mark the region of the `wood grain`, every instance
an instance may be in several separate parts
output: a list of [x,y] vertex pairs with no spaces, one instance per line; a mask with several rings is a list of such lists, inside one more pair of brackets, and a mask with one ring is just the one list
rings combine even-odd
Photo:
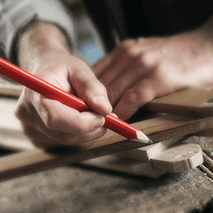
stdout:
[[196,144],[183,144],[179,145],[170,147],[165,150],[160,154],[152,158],[153,167],[156,169],[174,172],[180,172],[196,168],[199,165],[203,163],[203,161],[202,150],[200,146]]
[[147,108],[152,111],[157,112],[173,114],[177,114],[183,116],[204,117],[206,117],[213,116],[213,107],[204,106],[200,106],[182,105],[175,104],[159,103],[151,102],[147,104]]
[[162,151],[154,156],[148,161],[144,161],[131,156],[127,155],[126,156],[112,155],[104,156],[97,158],[81,162],[80,164],[91,166],[99,168],[110,169],[110,170],[123,172],[131,174],[152,177],[156,178],[163,174],[167,171],[174,172],[181,172],[196,168],[199,165],[203,163],[203,159],[201,147],[195,144],[180,144],[168,148]]
[[213,96],[213,91],[211,90],[207,90],[196,88],[189,87],[170,94],[156,99],[151,101],[153,103],[176,104],[174,105],[185,105],[198,106],[204,104],[207,100],[212,98]]
[[166,172],[162,170],[160,170],[154,169],[151,163],[152,162],[148,162],[139,160],[135,160],[127,157],[128,158],[122,158],[118,156],[114,155],[106,155],[108,156],[104,156],[80,162],[80,165],[86,165],[91,167],[91,166],[96,168],[112,170],[116,172],[120,172],[125,173],[142,176],[153,177],[151,178],[156,178],[160,176]]
[[[97,140],[93,141],[83,144],[76,148],[65,148],[49,151],[35,150],[23,152],[16,154],[10,156],[2,157],[0,163],[0,179],[2,180],[33,173],[40,171],[57,167],[94,158],[101,156],[107,155],[126,150],[136,148],[143,146],[140,142],[126,140],[121,136],[113,132],[109,131],[105,136]],[[177,116],[172,115],[168,115],[139,122],[134,124],[138,128],[148,135],[154,142],[161,141],[166,139],[173,138],[188,134],[192,134],[199,131],[210,128],[213,128],[213,117],[207,118],[198,119],[192,118],[184,119]]]

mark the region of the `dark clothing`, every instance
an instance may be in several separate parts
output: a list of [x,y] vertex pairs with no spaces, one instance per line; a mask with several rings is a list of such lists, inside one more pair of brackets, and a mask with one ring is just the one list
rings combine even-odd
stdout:
[[123,29],[120,28],[119,23],[116,22],[116,11],[112,12],[109,5],[108,0],[94,0],[92,1],[84,0],[85,4],[94,20],[100,29],[100,31],[109,49],[112,49],[114,46],[112,30],[112,26],[117,29],[120,35],[122,40],[128,38],[136,38],[140,36],[146,37],[147,36],[158,36],[169,35],[192,29],[198,27],[204,23],[211,16],[213,11],[212,6],[212,2],[209,0],[199,1],[167,0],[116,0],[120,2],[120,8],[123,14],[125,23]]

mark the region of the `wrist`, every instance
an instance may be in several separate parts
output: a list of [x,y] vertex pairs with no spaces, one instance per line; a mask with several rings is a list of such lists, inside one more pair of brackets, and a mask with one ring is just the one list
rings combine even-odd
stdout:
[[31,24],[22,34],[21,34],[18,42],[17,57],[17,61],[19,66],[28,71],[31,72],[36,69],[44,63],[52,53],[58,52],[63,53],[70,53],[69,46],[66,37],[62,31],[56,26],[52,24],[43,22],[39,22]]

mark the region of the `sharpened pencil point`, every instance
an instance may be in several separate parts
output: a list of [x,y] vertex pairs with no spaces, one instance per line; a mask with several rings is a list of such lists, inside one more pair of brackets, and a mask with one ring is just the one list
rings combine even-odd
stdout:
[[153,143],[143,132],[139,131],[137,131],[136,133],[137,135],[137,139],[135,140],[143,143],[146,144],[152,144]]
[[153,144],[153,141],[149,139],[148,142],[149,144]]

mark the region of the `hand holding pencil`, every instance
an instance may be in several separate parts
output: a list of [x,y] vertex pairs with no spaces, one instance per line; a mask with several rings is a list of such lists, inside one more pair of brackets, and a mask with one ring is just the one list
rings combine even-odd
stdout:
[[[58,61],[55,60],[51,61],[47,61],[34,72],[35,75],[56,86],[64,91],[77,95],[88,102],[93,110],[79,113],[79,111],[60,103],[59,101],[55,101],[50,97],[46,97],[26,87],[23,91],[16,108],[16,115],[20,120],[22,124],[24,133],[29,137],[32,142],[36,147],[45,149],[52,146],[67,145],[75,145],[101,137],[106,132],[106,128],[103,127],[104,123],[104,115],[111,113],[112,109],[110,104],[107,100],[107,96],[104,87],[93,80],[92,73],[87,72],[89,69],[86,65],[82,64],[82,72],[81,74],[85,79],[81,81],[75,76],[71,73],[72,68],[70,64],[72,64],[72,60],[78,60],[70,55],[63,55],[62,57],[58,56]],[[87,78],[91,80],[91,84],[83,85]],[[75,78],[75,82],[70,82],[71,77]],[[101,100],[96,99],[92,97],[100,97]],[[88,92],[85,95],[83,89]],[[54,96],[54,91],[51,95]]]
[[[73,135],[80,133],[80,142],[84,142],[86,134],[88,140],[91,133],[98,137],[105,133],[105,128],[101,127],[104,126],[122,135],[128,139],[137,139],[144,143],[151,143],[151,141],[141,132],[137,129],[113,116],[108,114],[103,117],[105,108],[107,108],[104,102],[103,106],[98,105],[98,111],[103,114],[102,116],[88,111],[92,111],[84,101],[57,87],[25,71],[2,59],[0,59],[0,73],[22,84],[31,89],[25,89],[19,102],[26,98],[23,96],[27,96],[32,92],[31,99],[33,96],[34,107],[32,104],[28,105],[28,110],[22,103],[17,112],[18,117],[25,121],[25,133],[31,131],[31,137],[33,132],[35,137],[30,139],[39,147],[48,147],[52,144],[58,145],[62,140],[65,145],[75,145],[79,142],[74,139]],[[60,122],[60,119],[65,120],[68,124],[72,119],[74,117],[73,121],[85,129],[84,125],[88,125],[93,129],[83,133],[82,129],[77,129],[73,124],[67,126]],[[62,116],[56,121],[49,120],[49,114],[53,115],[58,113]],[[49,133],[50,139],[45,134],[45,129]],[[39,117],[43,118],[43,126],[41,122],[37,123],[37,121],[42,121]],[[94,117],[95,121],[91,119],[91,115]],[[82,121],[81,118],[81,114],[84,114]],[[40,105],[38,105],[38,98],[40,101]],[[37,106],[37,111],[38,113],[34,112]],[[63,112],[59,111],[64,107]],[[52,66],[53,74],[54,76],[54,69]],[[31,115],[27,111],[31,110]],[[103,95],[101,100],[103,103]],[[95,125],[97,125],[97,129],[95,129]],[[45,139],[45,143],[41,142]],[[38,93],[33,93],[34,90]],[[97,106],[97,103],[92,103]],[[89,117],[90,120],[85,120]],[[26,113],[19,113],[24,111]],[[31,125],[32,121],[34,125]],[[54,124],[50,124],[51,121]],[[62,108],[61,102],[63,106]],[[34,115],[34,117],[30,116]]]
[[1,59],[1,73],[26,86],[23,91],[16,106],[16,116],[20,119],[24,132],[36,147],[45,149],[53,146],[64,145],[75,145],[101,137],[106,131],[106,127],[116,131],[119,134],[124,133],[126,138],[134,138],[141,137],[143,142],[150,142],[146,136],[136,129],[127,124],[125,128],[125,123],[109,115],[112,111],[112,107],[108,99],[106,88],[96,77],[90,67],[81,60],[71,55],[70,50],[66,42],[66,38],[59,28],[54,25],[46,23],[36,23],[27,29],[20,37],[17,44],[17,60],[19,65],[23,70]]

